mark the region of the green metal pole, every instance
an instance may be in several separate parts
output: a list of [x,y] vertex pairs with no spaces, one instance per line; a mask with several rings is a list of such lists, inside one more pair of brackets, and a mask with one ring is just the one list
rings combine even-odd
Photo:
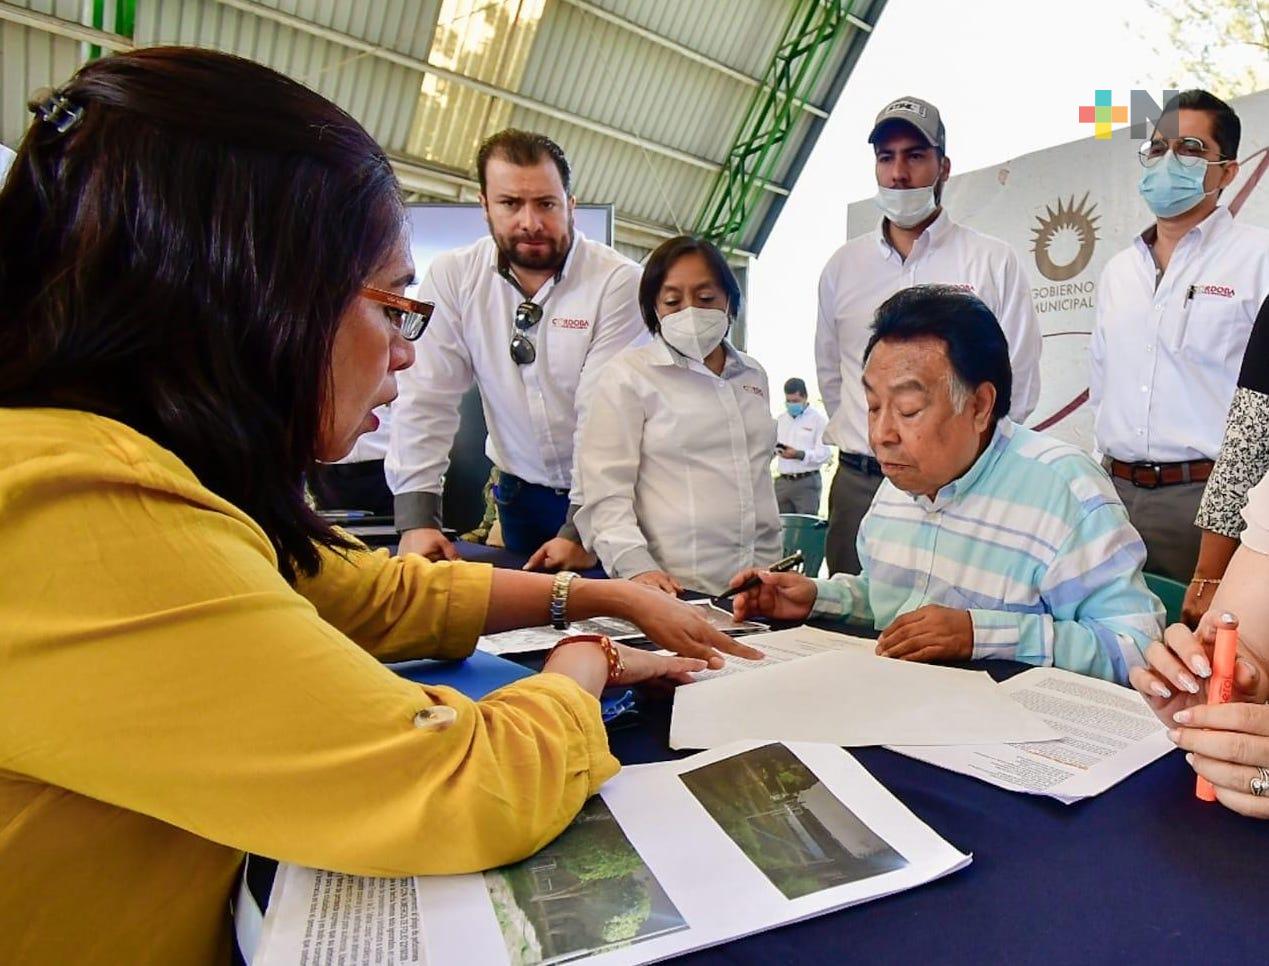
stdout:
[[809,101],[840,37],[853,0],[796,0],[779,44],[741,124],[734,143],[696,220],[696,231],[725,247],[735,243],[743,234],[754,213],[765,182],[776,169],[794,125],[800,116],[799,101]]

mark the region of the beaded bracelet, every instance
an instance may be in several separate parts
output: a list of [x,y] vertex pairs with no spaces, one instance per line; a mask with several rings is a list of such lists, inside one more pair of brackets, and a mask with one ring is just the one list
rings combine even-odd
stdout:
[[1190,581],[1190,585],[1198,584],[1198,592],[1195,598],[1196,602],[1202,599],[1206,587],[1210,585],[1215,586],[1221,583],[1221,579],[1205,578],[1195,578]]
[[600,645],[604,652],[608,663],[608,674],[605,686],[609,686],[619,683],[624,675],[626,670],[618,648],[610,638],[604,635],[594,634],[580,634],[564,637],[548,652],[546,660],[548,662],[557,650],[567,645],[579,643],[595,643]]

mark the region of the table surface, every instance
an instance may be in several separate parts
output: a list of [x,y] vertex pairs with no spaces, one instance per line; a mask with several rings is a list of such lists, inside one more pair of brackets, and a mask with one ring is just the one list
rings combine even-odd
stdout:
[[[972,865],[939,881],[896,895],[691,954],[684,962],[717,964],[818,963],[831,962],[1116,964],[1141,962],[1269,962],[1269,941],[1262,936],[1269,854],[1269,823],[1251,820],[1194,798],[1194,775],[1178,752],[1171,753],[1100,796],[1072,805],[1012,792],[877,748],[852,750],[858,760],[907,807],[959,850],[974,854]],[[609,732],[612,751],[626,765],[683,757],[668,748],[670,701],[641,695],[638,714],[615,723]],[[518,567],[525,558],[500,549],[464,544],[462,557]],[[988,671],[999,681],[1027,668],[1011,662],[983,661],[962,665]],[[252,869],[252,891],[264,902],[273,863]],[[718,901],[726,902],[726,886],[720,885]]]
[[[1014,793],[878,748],[852,750],[857,759],[908,808],[961,851],[974,853],[972,865],[950,876],[907,892],[705,950],[683,959],[693,963],[817,963],[841,961],[876,963],[1109,963],[1212,961],[1214,941],[1222,962],[1269,962],[1269,950],[1260,931],[1266,899],[1262,857],[1269,857],[1269,825],[1194,799],[1194,775],[1176,751],[1099,796],[1070,806],[1045,798]],[[627,765],[679,756],[668,750],[669,702],[643,703],[638,724],[611,732],[612,751]],[[983,661],[963,665],[984,670],[1000,681],[1027,668],[1011,662]]]
[[[972,865],[943,879],[912,890],[691,954],[681,961],[701,964],[894,963],[1123,964],[1142,962],[1212,962],[1215,942],[1222,962],[1258,963],[1269,960],[1261,930],[1265,901],[1264,857],[1269,856],[1269,823],[1245,819],[1220,806],[1201,803],[1193,797],[1194,776],[1178,752],[1164,757],[1100,796],[1072,805],[1012,792],[877,748],[851,750],[858,760],[908,808],[961,851],[973,853]],[[670,701],[643,696],[636,715],[610,728],[611,750],[625,764],[656,762],[684,756],[668,749]],[[252,859],[252,892],[265,905],[274,864]],[[966,664],[1002,680],[1026,668],[1010,662],[985,661]],[[726,902],[726,888],[720,884],[718,902]]]
[[[497,567],[512,569],[521,569],[528,560],[528,555],[519,554],[501,547],[495,547],[455,540],[454,545],[461,558],[466,561],[490,563]],[[602,578],[607,577],[600,566],[578,571],[579,575],[587,577]]]

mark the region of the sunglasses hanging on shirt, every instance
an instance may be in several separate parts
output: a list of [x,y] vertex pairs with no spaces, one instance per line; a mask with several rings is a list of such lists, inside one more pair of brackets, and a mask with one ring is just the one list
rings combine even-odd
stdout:
[[543,306],[526,298],[516,309],[513,320],[514,326],[510,347],[511,358],[518,365],[532,364],[536,358],[535,345],[526,333],[540,322],[543,316]]
[[542,320],[545,306],[552,296],[559,281],[559,273],[541,302],[535,302],[529,293],[525,291],[506,265],[500,265],[498,270],[500,275],[522,296],[523,300],[515,309],[510,347],[511,358],[517,365],[524,366],[535,362],[537,354],[535,345],[528,333]]

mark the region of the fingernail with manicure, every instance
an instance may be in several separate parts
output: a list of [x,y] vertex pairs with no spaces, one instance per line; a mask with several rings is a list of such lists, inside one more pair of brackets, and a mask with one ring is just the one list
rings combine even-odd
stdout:
[[1208,678],[1211,674],[1211,667],[1206,657],[1202,655],[1194,655],[1191,659],[1191,666],[1197,675],[1202,678]]
[[1177,711],[1173,716],[1174,721],[1181,724],[1189,724],[1191,720],[1191,713],[1188,709]]
[[1193,753],[1186,753],[1185,758],[1186,762],[1192,766],[1193,766],[1194,762],[1194,757]]
[[1172,694],[1171,690],[1158,682],[1151,682],[1151,690],[1157,695],[1162,698],[1170,698]]
[[1167,736],[1174,744],[1179,742],[1179,730],[1173,729],[1167,730]]
[[1177,674],[1177,679],[1181,686],[1187,691],[1192,694],[1197,694],[1199,691],[1199,685],[1190,675],[1183,673]]

